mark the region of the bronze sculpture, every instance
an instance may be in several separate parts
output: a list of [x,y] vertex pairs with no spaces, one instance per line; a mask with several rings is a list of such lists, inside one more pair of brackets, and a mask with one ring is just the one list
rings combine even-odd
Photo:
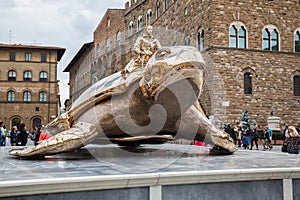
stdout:
[[53,154],[71,151],[78,149],[92,141],[108,140],[122,146],[135,146],[148,143],[157,144],[180,138],[187,138],[192,140],[198,135],[213,146],[213,150],[228,154],[233,153],[236,149],[232,139],[227,133],[214,127],[205,115],[198,99],[202,89],[205,64],[199,51],[195,47],[183,46],[165,47],[161,48],[158,44],[144,67],[141,67],[131,61],[123,71],[115,73],[99,81],[83,93],[74,103],[71,109],[57,118],[46,127],[46,131],[54,133],[54,137],[41,142],[38,146],[21,149],[10,150],[10,154],[22,157]]

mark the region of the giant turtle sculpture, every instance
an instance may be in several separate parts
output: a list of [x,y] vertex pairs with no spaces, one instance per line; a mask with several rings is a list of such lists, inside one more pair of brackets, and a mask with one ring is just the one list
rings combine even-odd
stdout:
[[180,138],[194,139],[196,135],[212,145],[219,153],[233,153],[236,148],[230,136],[222,130],[215,128],[205,115],[198,101],[202,88],[204,71],[206,67],[201,54],[196,48],[184,46],[175,46],[160,48],[149,60],[145,66],[135,66],[133,62],[129,63],[123,71],[115,73],[99,81],[83,93],[73,104],[71,109],[57,118],[48,125],[44,131],[52,132],[54,136],[35,146],[11,150],[9,154],[24,157],[54,154],[76,150],[93,141],[100,141],[104,139],[123,146],[135,146],[148,143],[157,144]]

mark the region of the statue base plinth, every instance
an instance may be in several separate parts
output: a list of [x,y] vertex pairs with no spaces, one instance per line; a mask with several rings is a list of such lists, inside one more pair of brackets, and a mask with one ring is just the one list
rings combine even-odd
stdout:
[[273,116],[272,117],[268,117],[267,122],[269,128],[273,131],[281,131],[280,126],[280,121],[281,121],[279,117]]

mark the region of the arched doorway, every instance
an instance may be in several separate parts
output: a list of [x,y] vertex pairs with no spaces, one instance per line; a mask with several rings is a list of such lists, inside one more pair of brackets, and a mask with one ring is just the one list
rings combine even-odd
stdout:
[[13,119],[12,117],[11,124],[11,128],[13,126],[17,126],[18,130],[19,128],[21,123],[21,119],[18,117],[14,117]]
[[35,128],[33,127],[37,127],[41,125],[42,125],[42,123],[41,118],[37,117],[34,117],[32,120],[32,127]]

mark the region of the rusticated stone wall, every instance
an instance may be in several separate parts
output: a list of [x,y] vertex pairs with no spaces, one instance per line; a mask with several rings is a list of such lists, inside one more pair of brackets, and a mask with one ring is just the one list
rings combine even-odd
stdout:
[[[272,106],[276,106],[282,123],[295,125],[300,123],[300,97],[293,94],[293,76],[300,73],[300,54],[294,52],[294,32],[300,28],[300,0],[273,1],[265,0],[261,1],[247,0],[194,0],[186,1],[168,0],[168,9],[164,10],[164,1],[137,0],[136,3],[126,4],[125,15],[125,31],[132,20],[135,31],[138,16],[143,16],[143,21],[145,26],[147,10],[152,9],[152,26],[157,29],[154,35],[160,40],[163,45],[183,45],[188,37],[190,41],[189,45],[197,47],[198,40],[197,38],[198,32],[204,30],[205,36],[205,49],[203,53],[206,59],[208,68],[204,93],[200,99],[208,115],[214,114],[225,123],[237,124],[241,119],[242,112],[248,108],[251,119],[257,121],[261,129],[266,123]],[[247,49],[229,48],[229,31],[230,25],[235,22],[241,22],[247,30]],[[279,51],[262,51],[262,31],[266,25],[275,26],[279,34]],[[244,75],[247,71],[252,74],[252,94],[248,95],[244,94]],[[126,45],[126,51],[131,53],[130,48],[139,33],[129,37],[125,35]],[[160,3],[160,18],[156,16],[157,3]],[[134,55],[128,53],[126,61]]]

